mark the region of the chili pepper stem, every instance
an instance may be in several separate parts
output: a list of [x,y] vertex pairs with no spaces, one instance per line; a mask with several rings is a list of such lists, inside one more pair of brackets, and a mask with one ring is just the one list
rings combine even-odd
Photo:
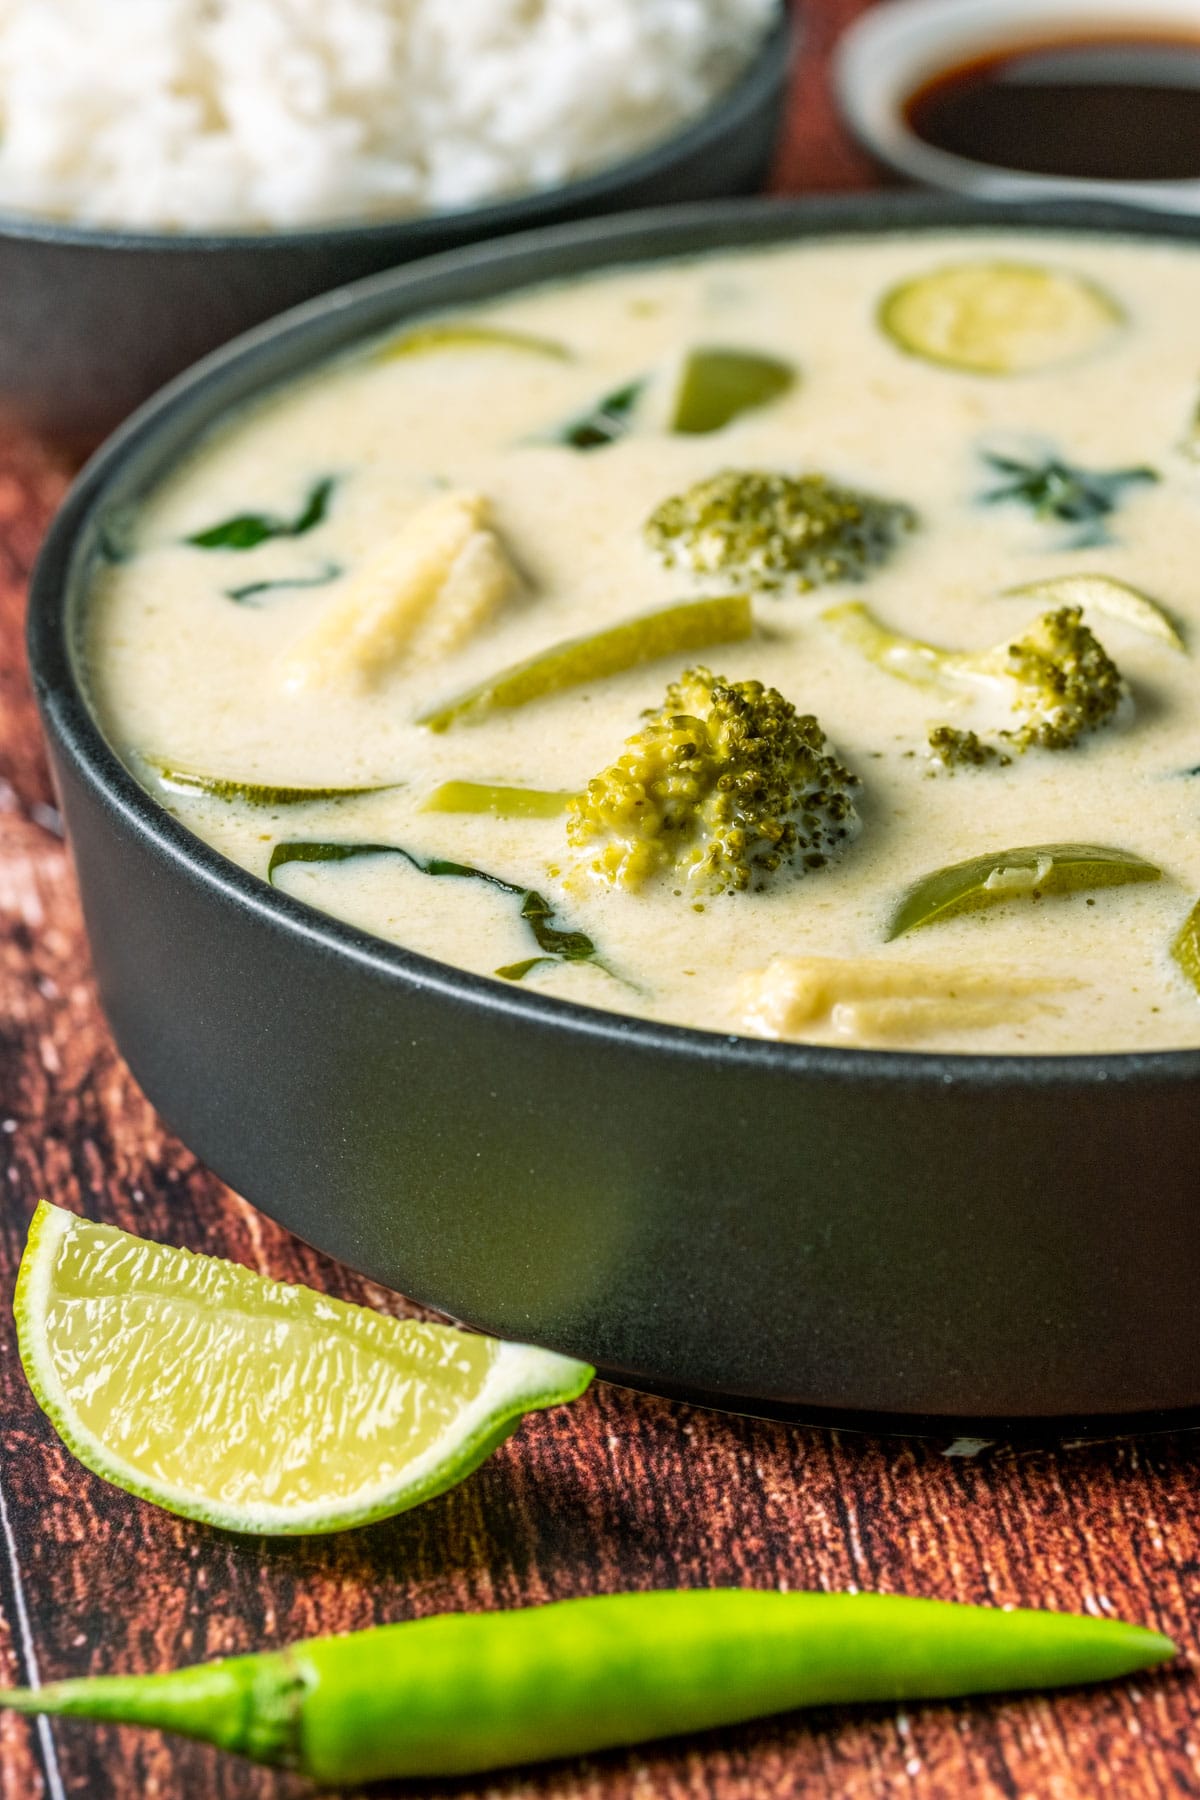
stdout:
[[974,1607],[893,1596],[756,1592],[730,1589],[606,1596],[501,1613],[445,1615],[154,1676],[83,1679],[0,1695],[0,1703],[24,1712],[70,1713],[179,1731],[264,1761],[288,1763],[321,1783],[350,1785],[386,1777],[466,1774],[711,1728],[801,1706],[945,1698],[988,1692],[1070,1685],[1122,1676],[1175,1654],[1165,1636],[1118,1621],[1078,1615]]
[[0,1704],[20,1713],[86,1717],[116,1723],[147,1726],[198,1738],[265,1764],[285,1764],[294,1762],[305,1684],[288,1651],[225,1659],[152,1676],[122,1675],[63,1680],[37,1689],[0,1690]]

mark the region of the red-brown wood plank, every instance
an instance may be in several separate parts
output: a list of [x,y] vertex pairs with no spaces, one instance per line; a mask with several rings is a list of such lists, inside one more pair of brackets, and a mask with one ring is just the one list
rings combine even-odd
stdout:
[[[27,569],[66,474],[44,447],[0,439],[0,1146],[0,1679],[29,1680],[103,1669],[143,1669],[451,1607],[489,1607],[620,1588],[723,1583],[881,1589],[981,1601],[1110,1610],[1164,1627],[1195,1657],[1200,1595],[1199,1438],[1183,1434],[1124,1443],[948,1456],[940,1445],[842,1436],[711,1414],[600,1386],[577,1406],[533,1419],[467,1484],[411,1515],[359,1532],[311,1542],[257,1543],[175,1520],[96,1481],[71,1460],[33,1404],[18,1364],[9,1303],[26,1221],[39,1194],[134,1230],[239,1259],[268,1273],[394,1310],[406,1304],[306,1248],[224,1189],[162,1127],[121,1064],[96,1005],[67,854],[59,840],[19,648]],[[1013,1800],[1140,1800],[1200,1792],[1200,1704],[1188,1666],[1166,1676],[1050,1698],[814,1715],[457,1787],[430,1785],[402,1792],[585,1800],[729,1800],[828,1795],[850,1800],[948,1800],[997,1795]],[[158,1736],[59,1722],[44,1728],[0,1715],[0,1799],[292,1800],[305,1784]],[[873,172],[840,131],[824,79],[829,45],[863,0],[810,4],[777,184],[796,191],[869,185]]]

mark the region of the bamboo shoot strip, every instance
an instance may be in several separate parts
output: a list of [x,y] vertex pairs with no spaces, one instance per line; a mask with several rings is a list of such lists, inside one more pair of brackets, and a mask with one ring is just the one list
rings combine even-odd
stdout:
[[291,862],[341,862],[365,856],[397,855],[419,872],[430,877],[452,877],[477,880],[521,900],[520,916],[530,930],[541,954],[534,958],[496,970],[497,976],[517,981],[540,963],[551,961],[575,962],[597,960],[596,948],[591,938],[579,931],[561,929],[552,923],[556,907],[541,894],[469,865],[438,858],[421,859],[398,845],[368,843],[330,843],[315,841],[286,841],[275,844],[268,863],[267,880],[274,886],[277,871]]
[[1171,1639],[1119,1620],[1085,1615],[991,1608],[890,1595],[794,1593],[719,1589],[606,1595],[500,1612],[435,1616],[148,1676],[103,1676],[56,1682],[41,1689],[0,1692],[0,1703],[20,1712],[83,1716],[180,1732],[266,1763],[294,1768],[319,1785],[350,1786],[389,1778],[463,1775],[715,1728],[798,1707],[936,1699],[1109,1680],[1158,1664],[1177,1653]]
[[299,513],[291,520],[267,514],[240,514],[187,537],[184,542],[199,548],[247,551],[270,539],[299,537],[308,533],[324,520],[337,477],[325,477],[314,485]]
[[754,630],[750,599],[744,595],[729,595],[676,604],[645,613],[588,636],[565,640],[503,670],[420,715],[417,722],[437,732],[481,714],[517,706],[586,682],[602,679],[670,654],[746,639]]

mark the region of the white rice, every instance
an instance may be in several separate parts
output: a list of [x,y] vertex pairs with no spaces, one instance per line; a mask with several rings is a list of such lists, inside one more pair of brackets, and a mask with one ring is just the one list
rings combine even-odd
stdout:
[[0,208],[107,226],[181,230],[283,228],[447,210],[564,182],[647,145],[701,110],[744,67],[779,10],[779,0],[0,0]]

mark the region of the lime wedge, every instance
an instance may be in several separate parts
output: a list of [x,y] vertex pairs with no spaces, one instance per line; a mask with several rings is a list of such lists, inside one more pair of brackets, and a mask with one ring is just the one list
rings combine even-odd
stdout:
[[674,398],[670,429],[680,434],[705,434],[717,431],[744,412],[764,406],[787,391],[796,379],[793,366],[764,354],[729,348],[703,347],[692,350],[685,359]]
[[275,1283],[233,1263],[140,1239],[42,1202],[35,1211],[19,1273],[14,1306],[21,1359],[36,1398],[69,1449],[94,1473],[170,1511],[236,1531],[269,1534],[317,1533],[361,1525],[409,1508],[459,1483],[516,1429],[523,1414],[577,1398],[593,1377],[589,1366],[550,1352],[413,1320],[397,1320],[299,1287]]
[[1031,264],[973,261],[940,268],[901,284],[885,296],[878,315],[882,329],[904,352],[947,367],[987,375],[1014,375],[1032,373],[1089,354],[1124,320],[1120,307],[1103,289],[1072,271]]

